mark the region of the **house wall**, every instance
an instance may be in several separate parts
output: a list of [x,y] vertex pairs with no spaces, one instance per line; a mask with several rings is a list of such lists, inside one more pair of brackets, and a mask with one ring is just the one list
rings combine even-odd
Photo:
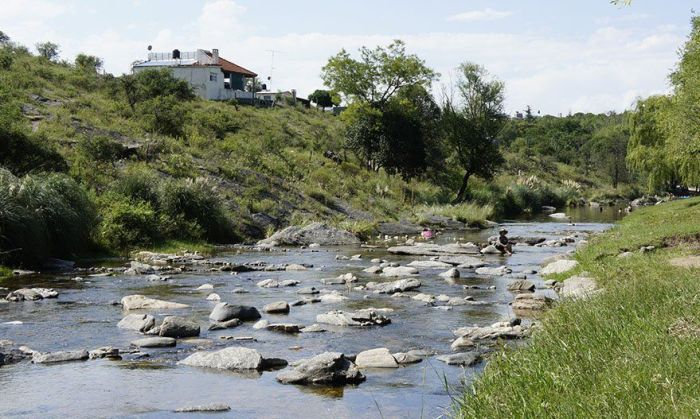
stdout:
[[[204,99],[213,100],[223,100],[235,98],[236,94],[233,89],[244,89],[243,88],[243,76],[239,82],[240,88],[235,82],[232,89],[224,89],[224,73],[217,67],[197,67],[183,66],[181,67],[168,67],[172,73],[174,77],[188,82],[193,89],[196,95]],[[150,66],[148,67],[134,67],[132,71],[137,72],[160,67]]]

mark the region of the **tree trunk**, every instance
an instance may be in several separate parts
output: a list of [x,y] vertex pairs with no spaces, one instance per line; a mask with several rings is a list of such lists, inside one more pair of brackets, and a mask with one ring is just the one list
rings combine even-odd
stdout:
[[471,173],[467,171],[464,176],[456,198],[455,203],[459,203],[463,202],[466,196],[468,181],[471,175]]

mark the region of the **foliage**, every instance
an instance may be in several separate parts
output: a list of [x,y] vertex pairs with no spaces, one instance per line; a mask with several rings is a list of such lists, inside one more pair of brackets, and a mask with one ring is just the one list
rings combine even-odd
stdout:
[[496,140],[505,120],[503,112],[504,88],[503,83],[490,77],[485,68],[473,63],[465,63],[460,66],[460,78],[457,83],[459,103],[450,98],[446,99],[443,111],[443,126],[448,147],[454,159],[465,172],[456,199],[457,203],[463,201],[466,197],[469,178],[474,175],[489,179],[504,162]]
[[35,44],[38,54],[46,60],[53,60],[57,58],[59,54],[59,46],[52,42],[48,41],[47,42],[43,42]]
[[308,96],[308,99],[316,104],[319,108],[326,108],[339,105],[340,103],[340,97],[336,94],[330,91],[317,89],[313,93]]
[[176,101],[186,101],[194,99],[195,95],[188,83],[173,76],[169,69],[150,69],[148,70],[140,71],[136,74],[123,76],[120,80],[128,102],[133,109],[139,103],[170,96]]
[[99,237],[100,242],[111,249],[125,250],[137,246],[147,246],[159,240],[161,231],[158,217],[150,203],[142,201],[132,201],[121,195],[115,194],[106,194],[101,197],[101,214],[102,218],[100,226]]
[[0,169],[0,263],[10,264],[37,265],[41,263],[49,256],[66,257],[85,249],[90,242],[90,237],[96,223],[94,208],[87,195],[73,180],[62,174],[31,175],[20,178],[14,176],[8,171]]
[[330,58],[322,70],[322,77],[324,84],[336,92],[342,93],[347,99],[356,100],[382,105],[386,102],[403,87],[417,85],[428,88],[433,80],[437,77],[436,73],[425,65],[424,61],[415,55],[405,53],[405,45],[401,40],[396,40],[385,48],[377,46],[374,50],[363,46],[360,50],[360,60],[352,58],[348,52],[343,49],[336,55]]
[[76,56],[75,61],[75,65],[78,70],[83,71],[89,73],[94,73],[98,71],[102,68],[103,64],[103,60],[101,58],[94,56],[81,53]]
[[[618,227],[591,240],[576,256],[580,264],[577,272],[587,271],[605,291],[591,299],[563,302],[545,314],[527,346],[504,349],[491,356],[484,372],[456,404],[455,416],[472,418],[497,417],[687,417],[695,415],[700,398],[697,387],[697,352],[700,348],[697,334],[700,311],[695,303],[700,287],[696,270],[671,266],[669,259],[690,254],[697,245],[697,220],[700,216],[700,199],[695,198],[637,210],[623,220]],[[617,257],[621,252],[650,245],[657,246],[652,253],[637,252],[626,258]]]
[[167,96],[158,96],[138,103],[136,107],[136,111],[147,128],[151,132],[177,137],[181,136],[188,116],[187,108],[183,105],[177,97],[173,95]]

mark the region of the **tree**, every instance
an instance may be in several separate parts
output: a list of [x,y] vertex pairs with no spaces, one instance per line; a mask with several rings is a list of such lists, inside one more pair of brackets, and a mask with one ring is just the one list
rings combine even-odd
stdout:
[[325,108],[339,105],[340,103],[339,97],[332,92],[325,90],[317,89],[308,97],[312,102],[316,103],[319,108]]
[[103,61],[101,58],[94,56],[81,53],[76,56],[75,60],[75,64],[76,68],[82,71],[92,73],[99,71],[103,65]]
[[591,153],[598,167],[602,169],[609,177],[613,187],[617,188],[618,184],[627,179],[626,159],[626,155],[629,133],[625,126],[618,124],[614,124],[603,128],[595,132],[590,143]]
[[352,58],[348,52],[343,49],[336,55],[330,58],[327,64],[323,67],[321,76],[325,84],[333,91],[341,93],[348,99],[364,101],[380,107],[402,88],[407,86],[418,85],[428,88],[438,74],[425,65],[424,61],[415,55],[407,54],[405,50],[405,45],[401,40],[396,40],[387,47],[378,47],[371,49],[364,47],[360,48],[360,60]]
[[2,31],[0,31],[0,45],[3,46],[8,45],[10,42],[10,38],[7,34]]
[[491,78],[484,67],[471,63],[464,63],[459,68],[461,74],[456,84],[459,103],[449,97],[445,100],[442,123],[445,133],[446,141],[455,161],[460,165],[464,173],[456,198],[457,203],[465,200],[470,176],[479,176],[489,180],[504,162],[496,139],[506,120],[503,110],[504,92],[504,85],[501,81]]
[[40,56],[48,60],[53,60],[58,57],[59,53],[59,47],[56,43],[48,42],[38,43],[36,44],[36,48]]

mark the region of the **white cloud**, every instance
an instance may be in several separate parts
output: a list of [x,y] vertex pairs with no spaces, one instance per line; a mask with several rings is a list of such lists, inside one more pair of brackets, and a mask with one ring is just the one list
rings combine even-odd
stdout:
[[448,16],[446,21],[461,22],[484,21],[495,20],[505,18],[511,16],[513,13],[510,11],[502,11],[496,10],[489,8],[481,10],[473,10]]

